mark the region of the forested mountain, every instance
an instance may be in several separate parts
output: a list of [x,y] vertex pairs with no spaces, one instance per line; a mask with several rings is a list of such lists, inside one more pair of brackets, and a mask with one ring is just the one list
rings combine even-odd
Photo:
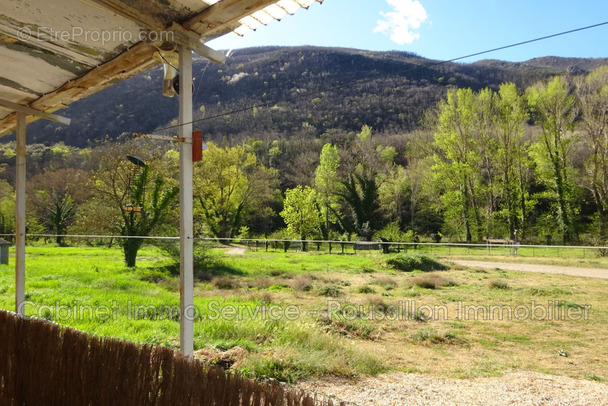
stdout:
[[[329,130],[359,131],[363,125],[369,125],[378,133],[399,134],[419,128],[425,110],[436,105],[450,86],[477,90],[487,87],[497,89],[502,82],[513,82],[522,90],[539,80],[563,73],[584,74],[606,63],[608,59],[586,59],[546,57],[519,63],[486,60],[471,64],[441,63],[403,52],[376,52],[348,49],[309,47],[265,47],[237,50],[228,58],[225,67],[197,58],[194,65],[195,89],[194,96],[195,118],[208,118],[252,106],[260,107],[196,123],[194,129],[202,129],[207,139],[218,140],[225,136],[232,140],[274,134],[278,137],[296,134],[319,136]],[[28,128],[28,141],[50,145],[61,141],[68,145],[82,147],[107,136],[113,139],[126,132],[151,132],[169,125],[177,117],[178,99],[162,97],[162,68],[158,67],[75,103],[60,113],[73,119],[72,125],[66,127],[46,121],[39,121]],[[12,135],[1,140],[12,140]]]

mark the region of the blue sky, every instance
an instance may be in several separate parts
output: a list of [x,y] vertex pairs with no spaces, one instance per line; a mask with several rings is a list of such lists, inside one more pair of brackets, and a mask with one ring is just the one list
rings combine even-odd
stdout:
[[[602,0],[421,0],[325,0],[324,4],[315,4],[308,10],[301,10],[292,16],[287,16],[280,22],[274,22],[242,37],[231,34],[207,44],[217,49],[235,49],[253,46],[276,45],[307,45],[330,46],[374,50],[395,50],[412,52],[431,59],[446,60],[534,38],[608,21],[608,0]],[[471,62],[481,59],[498,59],[510,61],[524,61],[532,58],[551,55],[569,57],[608,57],[608,24],[601,27],[464,60],[461,62]]]

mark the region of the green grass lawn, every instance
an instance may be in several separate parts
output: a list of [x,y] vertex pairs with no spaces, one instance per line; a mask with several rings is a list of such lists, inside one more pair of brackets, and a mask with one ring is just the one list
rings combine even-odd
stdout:
[[[116,337],[138,342],[179,347],[179,292],[178,277],[170,272],[175,269],[173,261],[157,248],[151,247],[141,249],[136,269],[125,268],[120,248],[108,248],[40,246],[28,246],[26,276],[26,315],[44,318],[91,333]],[[195,303],[198,318],[195,324],[195,349],[208,347],[224,350],[237,346],[245,348],[250,355],[236,367],[258,374],[272,375],[291,381],[311,375],[338,374],[376,373],[384,368],[379,360],[345,344],[343,338],[311,327],[313,320],[303,315],[294,321],[258,314],[251,317],[251,313],[268,305],[267,298],[259,294],[259,289],[244,289],[227,294],[223,291],[208,291],[206,283],[198,282]],[[362,258],[353,255],[328,257],[310,255],[295,261],[289,255],[269,254],[243,257],[241,262],[232,257],[223,257],[220,264],[214,259],[217,268],[210,271],[219,274],[236,274],[243,278],[280,273],[325,272],[335,269],[355,270]],[[0,308],[14,310],[14,268],[0,265]],[[233,308],[241,311],[236,318],[229,314]]]
[[[403,272],[394,268],[398,254],[385,255],[374,253],[330,255],[320,253],[247,251],[244,255],[225,255],[225,249],[208,249],[204,268],[196,273],[195,294],[195,347],[200,357],[237,369],[290,381],[325,375],[357,375],[399,370],[455,377],[490,376],[509,370],[530,370],[598,380],[606,379],[606,356],[605,326],[608,322],[608,281],[570,276],[455,268],[438,272]],[[175,261],[156,247],[142,248],[136,269],[125,269],[121,249],[115,248],[36,246],[27,247],[26,313],[93,333],[177,348],[179,339],[179,287]],[[521,312],[540,306],[570,315],[566,318],[534,320],[524,318],[498,319],[499,314],[519,307]],[[14,310],[14,267],[0,266],[0,308]],[[482,314],[492,306],[499,308],[495,313]],[[586,311],[587,319],[576,317]]]

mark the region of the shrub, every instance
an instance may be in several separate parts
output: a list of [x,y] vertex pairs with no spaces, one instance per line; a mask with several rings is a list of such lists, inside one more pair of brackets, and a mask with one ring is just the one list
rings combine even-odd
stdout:
[[273,295],[269,292],[264,292],[259,296],[259,300],[264,304],[268,304],[272,303],[273,299]]
[[408,297],[410,298],[417,297],[421,296],[420,292],[416,290],[412,289],[405,290],[402,294],[403,297]]
[[415,242],[417,237],[411,229],[406,232],[402,232],[400,228],[399,223],[396,221],[387,224],[383,229],[375,233],[374,238],[379,239],[383,238],[387,241],[392,242]]
[[565,289],[554,287],[556,288],[539,288],[533,287],[535,288],[529,288],[530,294],[534,296],[551,296],[566,295],[570,295],[573,293],[570,291]]
[[459,285],[455,281],[445,278],[440,275],[433,273],[414,278],[413,282],[416,286],[427,289],[435,289],[438,287],[455,286]]
[[136,270],[137,277],[141,280],[146,282],[155,283],[159,284],[171,279],[172,275],[168,271],[161,269],[145,269],[145,271],[141,269]]
[[595,250],[596,257],[597,256],[603,258],[607,256],[608,256],[608,249],[604,248],[599,248]]
[[373,312],[385,314],[389,309],[389,304],[384,301],[381,297],[377,297],[370,300],[369,299],[368,305],[373,311]]
[[430,317],[426,314],[420,310],[416,310],[412,315],[411,313],[411,318],[416,321],[420,322],[424,322],[428,321]]
[[291,282],[291,288],[297,290],[307,292],[312,290],[313,286],[313,277],[309,275],[300,275]]
[[221,289],[227,290],[237,288],[238,286],[238,281],[232,278],[225,276],[221,276],[223,277],[217,277],[213,278],[212,283],[216,288]]
[[576,303],[563,301],[559,301],[555,304],[560,307],[570,308],[577,309],[583,309],[583,306],[580,305]]
[[317,322],[323,326],[325,326],[325,330],[342,335],[364,339],[372,340],[376,337],[377,327],[366,321],[359,319],[352,320],[334,319],[333,319],[326,316],[317,318]]
[[424,272],[447,270],[447,266],[425,255],[419,255],[401,254],[387,260],[387,265],[397,270],[405,272],[411,272],[415,270],[420,270]]
[[397,283],[394,279],[387,276],[383,276],[378,278],[373,283],[387,290],[391,290],[397,287]]
[[372,287],[368,285],[366,285],[359,287],[357,290],[358,293],[366,294],[375,293],[375,291]]
[[489,283],[490,288],[495,289],[500,289],[504,290],[509,289],[509,286],[507,282],[500,280],[494,280]]
[[249,282],[248,285],[251,288],[265,289],[273,285],[275,280],[267,277],[263,277]]
[[445,279],[444,277],[444,283],[440,286],[451,287],[458,286],[459,284],[455,281],[451,279]]
[[319,295],[328,297],[332,297],[336,298],[342,295],[343,294],[342,289],[338,286],[330,285],[326,285],[319,290]]
[[311,373],[301,366],[303,365],[298,364],[297,360],[292,357],[285,359],[281,359],[274,357],[270,359],[258,354],[254,354],[248,358],[247,363],[246,372],[250,372],[259,376],[268,376],[283,382],[294,383],[310,374]]
[[436,289],[436,281],[427,279],[425,278],[419,278],[416,280],[414,280],[414,284],[419,287],[421,288],[428,289]]
[[414,341],[425,342],[429,342],[433,344],[455,344],[462,343],[464,340],[453,333],[447,332],[442,333],[431,327],[423,327],[411,336]]

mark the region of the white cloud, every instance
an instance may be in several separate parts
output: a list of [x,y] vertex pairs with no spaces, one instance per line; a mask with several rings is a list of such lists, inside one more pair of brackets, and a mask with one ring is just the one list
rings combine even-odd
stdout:
[[393,8],[393,11],[387,12],[380,12],[382,17],[378,22],[373,32],[380,32],[389,35],[392,41],[400,45],[409,44],[420,38],[420,34],[416,32],[427,19],[427,12],[418,0],[387,0],[388,4]]

